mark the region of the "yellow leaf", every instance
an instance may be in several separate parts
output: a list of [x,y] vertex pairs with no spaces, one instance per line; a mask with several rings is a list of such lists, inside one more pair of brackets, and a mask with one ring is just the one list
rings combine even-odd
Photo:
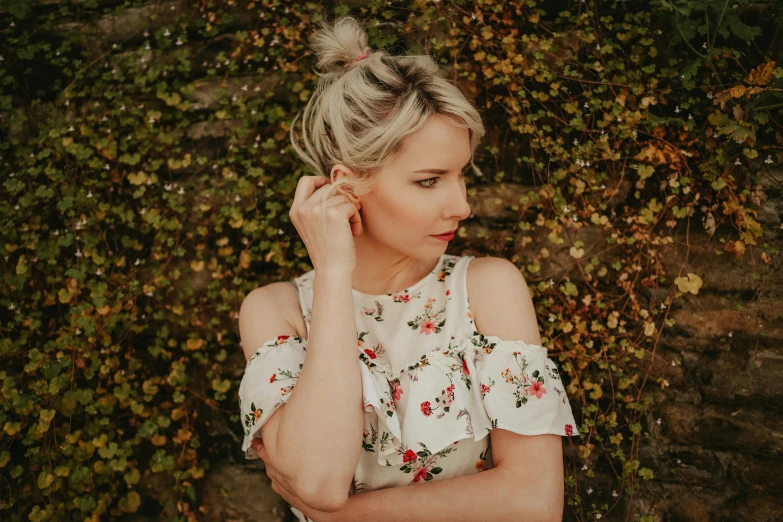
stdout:
[[677,286],[680,292],[684,293],[689,292],[697,296],[699,290],[702,286],[703,281],[699,276],[693,273],[689,273],[684,277],[680,277],[676,278],[674,282]]
[[198,350],[203,344],[203,340],[199,338],[191,338],[187,340],[186,345],[188,349],[193,350]]
[[200,272],[204,267],[204,261],[191,261],[190,265],[194,272]]

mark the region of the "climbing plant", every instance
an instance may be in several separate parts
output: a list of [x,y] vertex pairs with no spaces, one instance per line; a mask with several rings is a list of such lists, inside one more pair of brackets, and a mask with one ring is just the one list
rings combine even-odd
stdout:
[[[465,221],[456,244],[472,251],[500,252],[519,266],[535,298],[543,341],[559,364],[581,433],[566,442],[566,513],[575,520],[654,518],[633,503],[639,485],[656,477],[642,450],[656,434],[655,393],[667,393],[666,365],[657,350],[661,334],[674,324],[669,307],[685,293],[698,294],[704,274],[668,272],[662,256],[689,231],[699,229],[721,238],[716,254],[742,260],[748,249],[758,248],[769,267],[778,252],[767,246],[754,210],[767,199],[758,178],[783,160],[781,128],[780,4],[747,0],[616,2],[515,0],[351,2],[351,6],[308,2],[218,0],[183,2],[49,0],[0,4],[0,236],[0,381],[0,516],[5,520],[96,520],[138,514],[180,521],[200,518],[199,486],[215,461],[238,452],[236,438],[242,430],[235,396],[244,365],[236,321],[241,298],[258,285],[309,271],[307,253],[287,215],[298,177],[308,172],[287,143],[291,120],[311,95],[317,80],[305,38],[318,19],[351,13],[366,23],[373,47],[400,53],[430,53],[481,110],[489,132],[476,157],[485,175],[467,179],[470,198],[488,187],[511,184],[528,187],[509,210],[515,217],[512,241],[471,236],[475,224],[500,227],[492,216]],[[614,480],[608,488],[596,479],[599,473]]]

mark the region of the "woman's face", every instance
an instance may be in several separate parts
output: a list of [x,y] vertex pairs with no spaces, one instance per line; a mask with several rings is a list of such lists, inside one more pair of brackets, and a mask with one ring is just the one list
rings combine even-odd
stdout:
[[445,252],[449,242],[432,236],[456,230],[460,221],[470,217],[471,209],[466,199],[466,190],[463,173],[471,158],[469,130],[452,125],[443,115],[435,115],[422,127],[405,138],[402,151],[377,174],[377,184],[371,193],[360,196],[363,234],[355,239],[358,255],[360,250],[377,255],[400,253],[405,256],[421,259],[431,259]]

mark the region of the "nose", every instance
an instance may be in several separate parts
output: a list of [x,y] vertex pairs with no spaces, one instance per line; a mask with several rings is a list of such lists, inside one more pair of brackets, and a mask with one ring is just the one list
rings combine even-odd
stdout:
[[471,214],[471,208],[466,197],[466,188],[463,180],[459,179],[456,183],[456,187],[452,187],[448,194],[448,198],[444,210],[445,213],[444,218],[446,220],[455,219],[462,220],[467,219]]

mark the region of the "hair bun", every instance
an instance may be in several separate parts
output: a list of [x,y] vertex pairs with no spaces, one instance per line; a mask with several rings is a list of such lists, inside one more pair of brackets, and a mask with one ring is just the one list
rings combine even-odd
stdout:
[[354,17],[345,16],[337,19],[333,24],[321,21],[319,29],[314,32],[311,38],[311,45],[318,59],[315,67],[324,72],[343,72],[371,53],[371,49],[367,45],[368,35]]

